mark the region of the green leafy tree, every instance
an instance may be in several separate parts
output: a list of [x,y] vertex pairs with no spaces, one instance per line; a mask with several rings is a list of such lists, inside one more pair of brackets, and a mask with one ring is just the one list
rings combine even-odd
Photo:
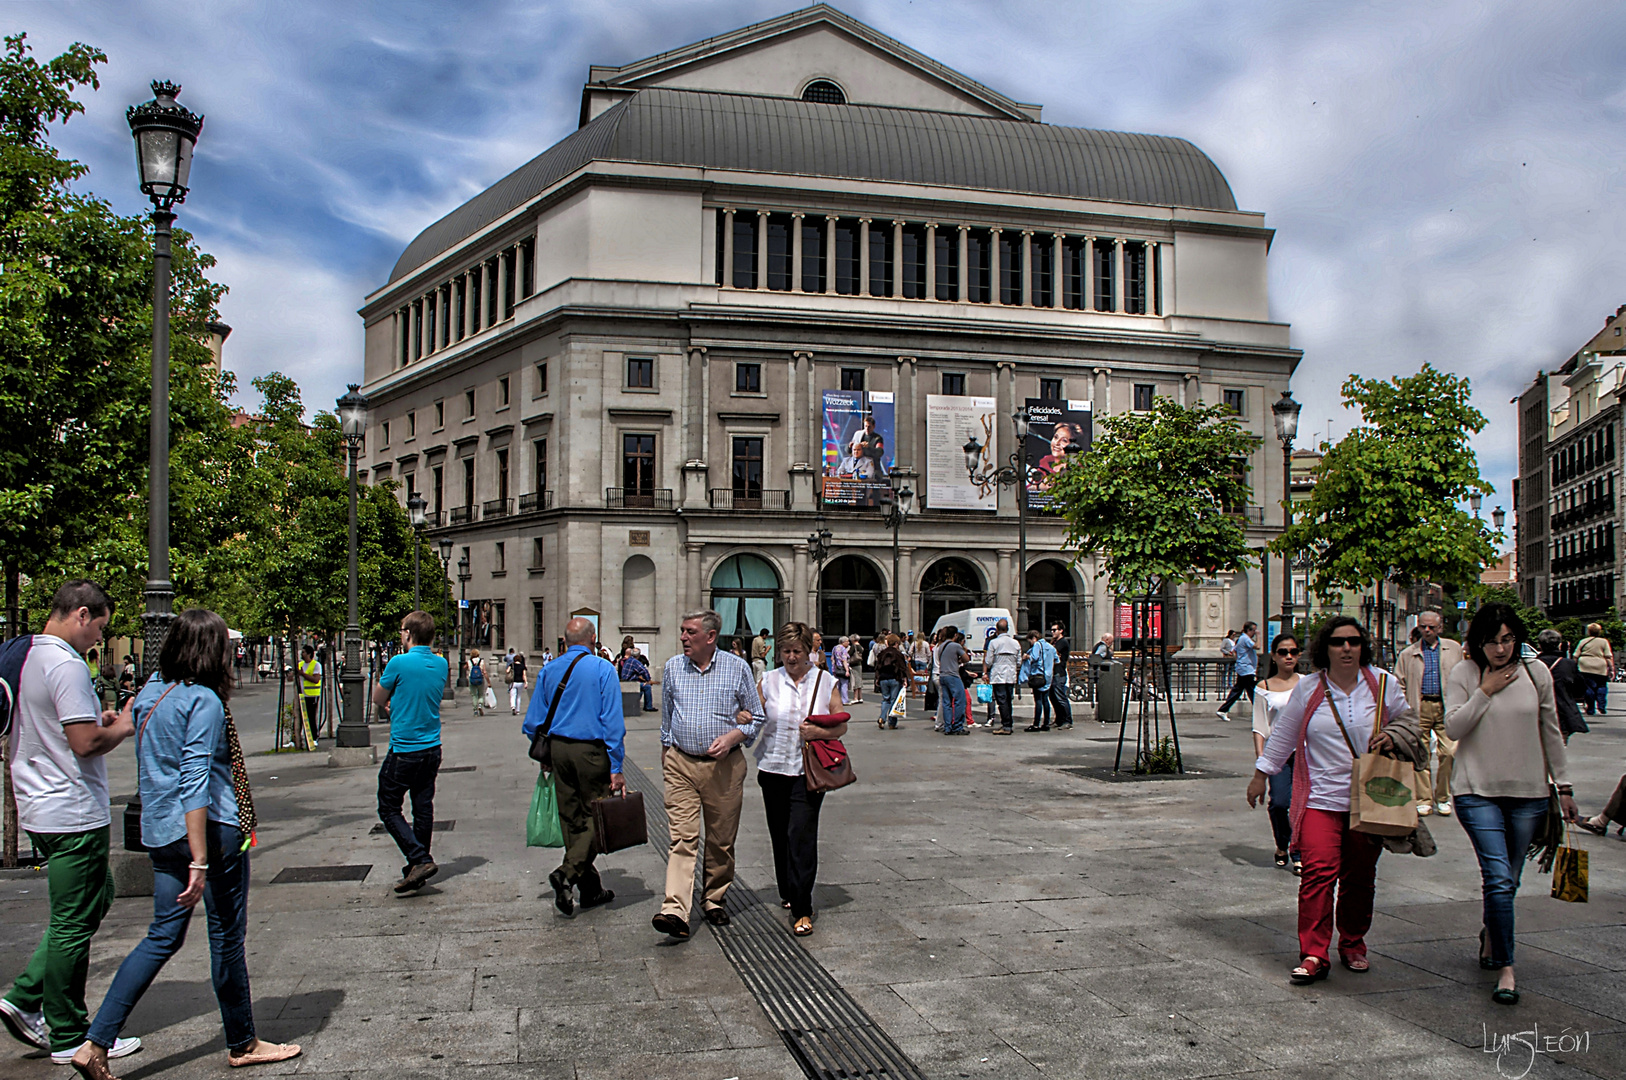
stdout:
[[1067,525],[1066,544],[1077,554],[1101,552],[1109,579],[1119,595],[1148,595],[1171,583],[1195,580],[1202,574],[1241,569],[1253,564],[1242,518],[1234,509],[1247,506],[1250,495],[1244,463],[1261,439],[1243,429],[1233,411],[1217,405],[1182,406],[1160,397],[1151,410],[1104,417],[1090,451],[1059,472],[1051,490]]
[[1308,555],[1317,592],[1324,596],[1338,589],[1360,590],[1372,582],[1390,582],[1403,586],[1430,582],[1450,586],[1471,584],[1495,555],[1493,531],[1458,505],[1472,493],[1489,493],[1493,488],[1482,479],[1468,438],[1485,427],[1485,417],[1470,404],[1470,380],[1424,366],[1416,375],[1380,380],[1351,375],[1341,388],[1344,406],[1359,408],[1364,421],[1335,445],[1324,446],[1311,499],[1294,505],[1295,522],[1271,547],[1281,556]]

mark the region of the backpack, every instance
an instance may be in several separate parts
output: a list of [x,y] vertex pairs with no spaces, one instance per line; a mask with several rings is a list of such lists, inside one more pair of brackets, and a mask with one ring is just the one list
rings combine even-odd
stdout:
[[9,734],[19,708],[21,674],[32,646],[33,634],[23,634],[0,644],[0,739]]

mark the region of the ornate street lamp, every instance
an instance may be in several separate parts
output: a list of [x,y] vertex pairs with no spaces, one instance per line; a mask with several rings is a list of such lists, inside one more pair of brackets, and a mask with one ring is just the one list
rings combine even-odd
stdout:
[[[973,435],[963,447],[970,483],[980,487],[990,484],[1016,487],[1019,537],[1017,635],[1024,635],[1028,629],[1028,613],[1026,571],[1027,449],[1026,438],[1030,427],[1026,407],[1017,407],[1012,417],[1017,447],[1016,452],[1010,455],[1006,466],[996,468],[984,459],[984,447]],[[1078,447],[1075,442],[1067,447],[1068,454],[1077,452]]]
[[459,660],[457,686],[462,687],[469,685],[464,667],[465,653],[465,638],[464,629],[467,618],[466,605],[466,588],[471,576],[469,556],[465,554],[457,563],[458,572],[457,576],[460,584],[460,603],[458,625],[458,650]]
[[406,502],[413,533],[414,610],[421,606],[420,595],[419,549],[421,545],[421,529],[425,523],[427,502],[415,491]]
[[[443,595],[443,617],[441,628],[444,649],[449,661],[451,649],[451,641],[447,631],[450,626],[449,609],[450,585],[450,559],[453,543],[452,538],[442,536],[438,542],[439,555],[443,571],[443,582],[447,587]],[[443,694],[443,700],[453,699],[452,676],[449,664],[447,682]]]
[[1469,495],[1470,508],[1476,519],[1480,517],[1482,502],[1482,496],[1479,492],[1475,492]]
[[175,102],[181,87],[157,80],[151,84],[154,100],[127,109],[127,119],[135,140],[141,191],[152,200],[155,244],[154,258],[148,526],[149,568],[145,592],[144,637],[142,681],[157,669],[158,655],[173,616],[173,588],[169,575],[169,306],[173,205],[185,201],[193,150],[204,120]]
[[367,400],[360,392],[358,384],[350,384],[346,394],[337,400],[337,411],[348,454],[349,497],[347,622],[345,629],[343,669],[340,676],[343,712],[336,736],[336,747],[366,747],[370,745],[370,734],[364,718],[364,677],[361,671],[361,633],[359,625],[358,580],[358,536],[357,515],[358,493],[357,463],[368,421]]
[[891,616],[891,629],[894,634],[899,633],[903,588],[899,580],[900,566],[900,529],[903,522],[913,510],[915,493],[906,483],[901,488],[893,487],[879,494],[886,512],[882,523],[892,529],[893,537],[892,569],[893,597]]
[[832,532],[826,527],[826,520],[821,510],[815,517],[815,527],[807,539],[808,556],[817,563],[815,598],[816,610],[814,614],[813,624],[816,629],[822,620],[822,566],[831,549]]
[[[1283,390],[1280,399],[1271,406],[1276,434],[1282,445],[1283,455],[1283,524],[1284,532],[1292,526],[1291,482],[1291,459],[1301,406],[1291,395],[1290,391]],[[1284,553],[1282,560],[1282,626],[1285,633],[1293,630],[1293,613],[1295,608],[1292,586],[1292,573],[1293,559],[1290,553]],[[1307,621],[1309,616],[1307,603]]]
[[1504,509],[1499,505],[1494,508],[1492,515],[1493,526],[1499,531],[1503,529],[1506,515]]

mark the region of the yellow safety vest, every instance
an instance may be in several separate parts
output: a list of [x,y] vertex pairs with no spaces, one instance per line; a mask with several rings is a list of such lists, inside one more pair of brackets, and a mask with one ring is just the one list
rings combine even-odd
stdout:
[[[307,697],[319,697],[321,692],[321,681],[317,676],[318,662],[314,660],[308,661],[302,661],[296,666],[301,675],[301,695]],[[316,680],[314,682],[308,681],[306,677]]]

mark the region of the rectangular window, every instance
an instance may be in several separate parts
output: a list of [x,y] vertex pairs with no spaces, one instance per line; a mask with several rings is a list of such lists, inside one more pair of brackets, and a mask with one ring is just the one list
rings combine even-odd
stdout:
[[545,361],[539,363],[535,366],[537,389],[536,393],[539,396],[548,392],[548,363]]
[[532,600],[533,614],[533,654],[539,654],[549,646],[544,615],[544,600]]
[[993,277],[993,268],[991,252],[991,235],[988,230],[972,229],[967,231],[967,286],[966,299],[973,303],[990,303],[992,299]]
[[435,350],[438,302],[436,294],[432,294],[423,301],[425,312],[425,332],[424,336],[426,345],[425,352],[431,353]]
[[627,362],[627,379],[626,384],[628,388],[653,388],[653,370],[654,362],[653,358],[641,357],[628,357]]
[[869,242],[869,295],[883,297],[894,296],[892,227],[890,222],[873,222],[868,226]]
[[841,389],[845,391],[857,391],[861,392],[865,390],[865,369],[859,368],[842,368],[841,373]]
[[452,286],[452,293],[454,298],[455,322],[453,337],[455,341],[462,341],[465,335],[464,330],[466,323],[467,301],[467,280],[459,277]]
[[381,426],[381,432],[380,449],[389,447],[390,421],[384,421]]
[[623,496],[652,499],[655,486],[654,434],[623,434]]
[[531,569],[540,569],[545,566],[544,551],[544,541],[542,537],[535,537],[533,541]]
[[755,394],[761,392],[761,365],[757,363],[737,363],[736,368],[736,392]]
[[959,299],[959,237],[957,229],[939,227],[935,232],[935,277],[936,299],[943,301],[955,301]]
[[[533,441],[534,482],[533,490],[540,494],[546,490],[547,464],[547,439],[539,439]],[[537,509],[543,509],[539,505]]]
[[506,646],[505,603],[500,601],[492,603],[492,620],[491,624],[492,648],[496,650],[503,650]]
[[965,396],[965,375],[961,373],[943,373],[942,378],[942,394],[950,396]]
[[411,361],[412,321],[412,309],[408,307],[400,310],[397,314],[397,321],[400,349],[398,357],[398,367],[406,367]]
[[733,252],[732,283],[735,288],[753,289],[758,287],[756,268],[757,234],[758,215],[754,212],[736,211],[733,215]]
[[498,402],[499,408],[508,406],[510,402],[510,380],[507,376],[498,379]]
[[520,281],[522,298],[531,296],[535,290],[535,242],[531,239],[525,239],[519,246],[523,264]]
[[407,439],[415,438],[416,430],[415,415],[415,411],[406,413],[407,429]]
[[463,504],[465,508],[472,508],[475,502],[475,463],[473,458],[468,458],[463,460],[464,472],[464,495]]
[[443,309],[446,313],[446,324],[442,330],[441,344],[443,348],[449,346],[455,340],[452,323],[452,313],[454,296],[452,286],[448,283],[439,290]]
[[402,477],[406,491],[405,492],[405,497],[408,501],[417,493],[415,473],[406,473]]
[[470,389],[465,391],[465,419],[472,419],[475,415],[475,390]]
[[793,246],[792,241],[793,218],[788,214],[770,214],[767,218],[767,289],[777,291],[788,291],[791,287]]
[[1082,238],[1068,237],[1063,239],[1062,250],[1063,267],[1061,271],[1063,307],[1077,310],[1084,308],[1087,286],[1086,243]]
[[838,219],[835,229],[834,274],[834,291],[841,295],[858,295],[860,286],[860,256],[861,252],[859,234],[861,224],[856,218]]
[[432,495],[433,511],[438,525],[446,523],[441,519],[443,512],[443,496],[444,492],[443,481],[444,474],[442,466],[435,466],[432,470]]
[[714,281],[716,285],[721,286],[725,285],[726,234],[728,217],[724,210],[719,208],[715,212],[716,223],[715,232],[714,273]]
[[1053,270],[1055,245],[1053,236],[1040,234],[1030,238],[1031,254],[1031,303],[1038,307],[1055,307],[1053,291]]
[[827,244],[826,217],[809,215],[803,218],[801,224],[802,260],[802,291],[812,293],[824,292],[825,287]]
[[1096,238],[1094,248],[1094,283],[1095,311],[1114,311],[1115,284],[1114,261],[1114,241],[1106,238]]
[[1039,382],[1039,397],[1043,400],[1063,400],[1063,379],[1041,378]]
[[1147,244],[1125,244],[1124,249],[1124,307],[1127,314],[1146,314],[1148,310],[1146,302],[1147,295],[1146,256]]
[[732,489],[736,500],[746,499],[759,501],[762,497],[763,457],[763,439],[759,437],[737,437],[732,440],[733,457],[732,462]]
[[499,541],[494,543],[494,571],[497,573],[505,573],[505,542]]
[[439,431],[444,429],[445,419],[445,410],[444,401],[436,401],[434,404],[434,430]]
[[509,496],[509,451],[504,448],[496,451],[496,455],[498,478],[498,498],[505,503]]
[[922,225],[905,225],[902,230],[902,271],[901,294],[904,298],[926,299],[926,228]]
[[517,248],[510,248],[502,253],[501,258],[505,271],[503,275],[504,281],[502,297],[502,319],[511,317],[516,297],[517,282],[516,277]]
[[1017,305],[1021,303],[1022,293],[1022,236],[1009,230],[1000,232],[999,253],[1000,304]]
[[1223,402],[1224,406],[1239,416],[1245,414],[1245,391],[1241,389],[1224,389],[1223,394]]
[[1149,384],[1135,384],[1133,390],[1133,411],[1150,411],[1153,407],[1153,401],[1155,394],[1155,385]]
[[486,261],[484,265],[485,272],[489,274],[492,285],[487,302],[486,318],[485,325],[489,327],[500,321],[498,315],[498,291],[496,284],[498,273],[498,260],[494,258]]

